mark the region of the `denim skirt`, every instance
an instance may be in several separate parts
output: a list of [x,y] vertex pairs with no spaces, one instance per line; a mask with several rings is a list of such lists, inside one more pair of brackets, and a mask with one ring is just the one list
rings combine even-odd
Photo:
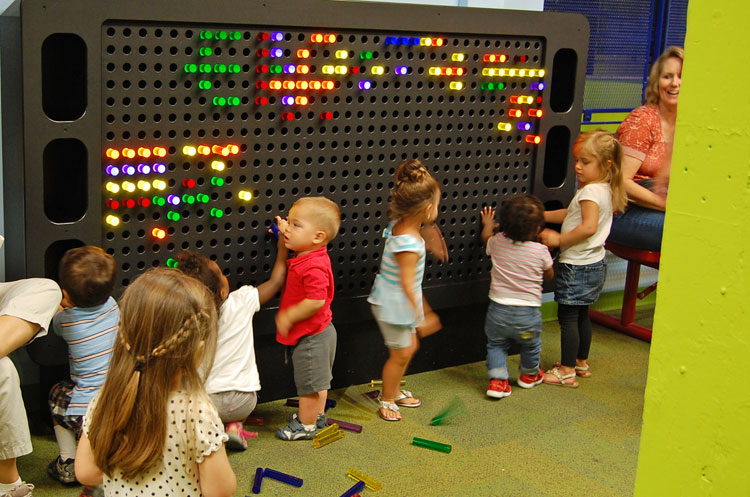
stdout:
[[604,284],[606,273],[606,261],[603,259],[598,262],[586,265],[575,265],[564,263],[558,263],[555,273],[555,301],[561,304],[570,305],[591,305],[598,299]]

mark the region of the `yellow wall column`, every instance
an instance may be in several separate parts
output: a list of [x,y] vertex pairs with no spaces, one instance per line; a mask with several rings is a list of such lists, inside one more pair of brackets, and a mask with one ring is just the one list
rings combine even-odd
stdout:
[[750,492],[750,94],[748,87],[750,58],[745,47],[750,33],[746,20],[750,19],[750,5],[746,1],[730,0],[715,2],[691,0],[688,9],[686,52],[666,218],[658,292],[635,495],[639,497],[662,496],[749,496]]

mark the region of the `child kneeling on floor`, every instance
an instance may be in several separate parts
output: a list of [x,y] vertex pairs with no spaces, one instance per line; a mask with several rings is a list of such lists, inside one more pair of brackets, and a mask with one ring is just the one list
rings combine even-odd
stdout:
[[215,262],[195,252],[185,251],[175,257],[178,269],[202,282],[212,293],[219,316],[217,347],[213,365],[206,379],[205,388],[217,409],[229,438],[225,447],[232,450],[246,450],[247,444],[243,422],[257,405],[257,393],[261,388],[254,350],[253,317],[263,305],[276,295],[284,284],[288,251],[280,238],[276,260],[269,279],[257,286],[245,285],[231,292],[227,278]]
[[67,250],[60,263],[59,276],[63,294],[61,305],[64,309],[55,315],[52,321],[52,329],[65,340],[68,346],[70,378],[53,385],[49,395],[49,404],[60,455],[48,465],[47,474],[64,484],[76,484],[74,461],[84,415],[90,402],[104,383],[109,366],[112,349],[117,336],[120,313],[116,302],[112,296],[117,273],[114,258],[99,247],[85,246]]
[[542,319],[541,314],[542,286],[543,280],[550,280],[554,277],[553,264],[548,248],[537,241],[544,226],[544,206],[536,196],[520,194],[503,201],[500,210],[500,220],[501,232],[493,235],[495,224],[495,210],[491,207],[484,207],[481,212],[483,228],[481,236],[492,262],[491,276],[490,301],[485,324],[485,332],[488,338],[487,351],[487,365],[489,384],[486,395],[493,398],[502,398],[511,395],[507,365],[508,351],[513,344],[520,345],[520,375],[517,382],[521,388],[531,388],[543,382],[543,374],[540,369]]

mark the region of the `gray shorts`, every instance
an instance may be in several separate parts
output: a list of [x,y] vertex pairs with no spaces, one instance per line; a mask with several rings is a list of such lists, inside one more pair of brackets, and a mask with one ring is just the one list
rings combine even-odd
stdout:
[[307,395],[330,389],[332,377],[332,369],[336,352],[337,336],[334,326],[331,322],[324,330],[317,334],[303,337],[292,349],[292,359],[294,370],[294,378],[298,395]]
[[249,416],[257,404],[257,392],[226,391],[224,392],[213,393],[209,395],[214,404],[223,423],[225,424],[238,421],[242,421]]
[[410,347],[412,344],[412,335],[416,333],[416,328],[408,326],[386,323],[378,319],[379,306],[375,305],[371,306],[372,311],[385,342],[386,347],[390,349],[401,349]]

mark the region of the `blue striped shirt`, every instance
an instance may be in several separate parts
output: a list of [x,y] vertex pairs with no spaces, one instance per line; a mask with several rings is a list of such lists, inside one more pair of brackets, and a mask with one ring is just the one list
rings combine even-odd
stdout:
[[[368,299],[369,303],[380,306],[379,319],[386,323],[408,326],[417,326],[424,318],[422,303],[422,284],[425,266],[425,243],[422,238],[409,235],[386,235],[387,237],[379,270]],[[403,291],[400,276],[400,268],[394,255],[401,252],[410,252],[417,253],[419,258],[416,268],[412,291],[416,299],[418,310],[416,314]]]
[[117,335],[119,319],[119,308],[114,298],[110,296],[105,303],[99,306],[87,308],[75,307],[58,312],[53,319],[52,326],[56,333],[62,337],[68,345],[71,381],[75,384],[66,415],[71,416],[85,415],[88,404],[103,384],[106,376],[115,339]]

